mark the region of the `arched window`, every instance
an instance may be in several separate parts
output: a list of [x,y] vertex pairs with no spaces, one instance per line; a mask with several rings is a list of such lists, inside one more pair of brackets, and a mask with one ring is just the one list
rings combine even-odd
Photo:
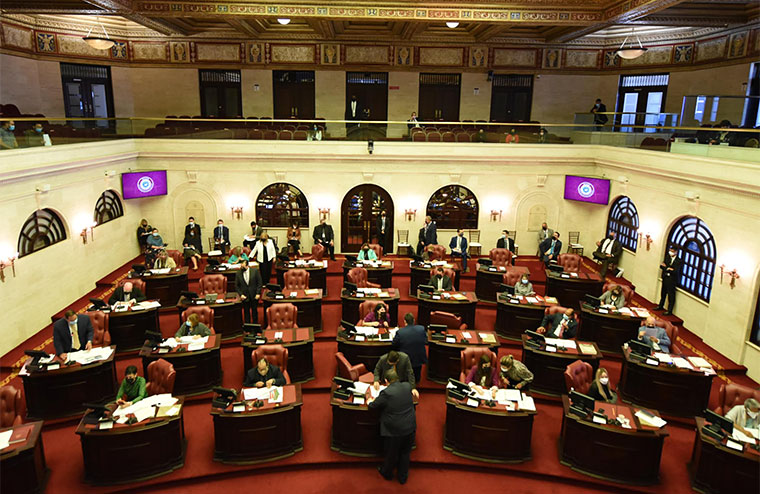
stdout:
[[638,213],[634,204],[628,196],[620,196],[612,204],[609,211],[607,226],[607,233],[616,232],[618,240],[624,248],[635,252],[637,248],[639,221]]
[[433,221],[435,221],[438,228],[449,229],[463,228],[464,229],[476,229],[478,226],[478,203],[476,197],[470,190],[463,186],[459,185],[447,185],[437,190],[431,197],[427,205],[426,215],[431,217]]
[[122,203],[116,192],[109,190],[105,190],[101,195],[96,203],[94,213],[94,220],[98,226],[100,225],[124,215]]
[[752,328],[750,336],[750,341],[756,345],[760,345],[760,290],[758,290],[756,305],[752,324]]
[[307,201],[303,193],[293,185],[285,183],[274,183],[263,189],[256,200],[256,218],[261,227],[288,227],[296,221],[301,228],[308,227],[309,210]]
[[25,222],[20,233],[18,241],[18,246],[19,258],[27,255],[66,239],[66,231],[62,219],[53,210],[47,209],[42,209],[36,211],[29,216]]
[[682,274],[678,283],[679,287],[705,301],[709,302],[714,275],[716,260],[716,248],[714,238],[710,230],[702,220],[696,217],[687,216],[678,220],[671,229],[668,236],[668,246],[674,246],[678,256],[683,262]]

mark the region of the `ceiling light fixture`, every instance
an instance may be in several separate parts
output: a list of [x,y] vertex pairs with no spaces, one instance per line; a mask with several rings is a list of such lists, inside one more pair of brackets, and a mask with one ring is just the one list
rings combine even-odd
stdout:
[[450,22],[446,22],[446,26],[449,28],[453,29],[459,26],[459,22],[455,21],[448,21]]
[[639,57],[644,54],[647,50],[647,48],[643,46],[638,36],[636,36],[636,40],[638,43],[638,48],[632,42],[627,48],[625,45],[629,38],[629,37],[634,35],[634,30],[632,27],[631,35],[627,36],[626,37],[620,47],[615,53],[619,56],[624,59],[634,59]]
[[102,23],[96,18],[96,22],[100,25],[104,36],[96,35],[91,37],[92,31],[94,26],[90,28],[87,34],[83,39],[89,46],[95,49],[100,50],[107,50],[114,46],[114,41],[110,39]]
[[286,25],[290,23],[290,19],[288,18],[278,18],[277,21],[282,25]]

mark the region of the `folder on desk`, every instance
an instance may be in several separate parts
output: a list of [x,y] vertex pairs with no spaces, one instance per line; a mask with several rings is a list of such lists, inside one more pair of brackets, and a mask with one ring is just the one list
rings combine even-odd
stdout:
[[495,335],[491,333],[479,333],[479,335],[483,343],[492,344],[498,343],[497,342]]
[[578,348],[582,354],[589,355],[594,355],[597,353],[595,348],[593,344],[585,343],[578,343]]

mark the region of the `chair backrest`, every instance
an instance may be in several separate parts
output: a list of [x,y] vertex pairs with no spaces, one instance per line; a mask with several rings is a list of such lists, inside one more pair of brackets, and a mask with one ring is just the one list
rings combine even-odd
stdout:
[[452,131],[447,131],[442,134],[442,141],[445,142],[455,142],[456,140],[455,135]]
[[268,324],[267,329],[274,330],[297,328],[297,308],[294,304],[288,303],[276,303],[267,308],[266,313]]
[[671,342],[670,348],[670,352],[676,354],[681,354],[682,352],[679,345],[677,344],[678,334],[679,332],[678,327],[672,324],[668,321],[663,319],[655,319],[655,325],[664,329],[666,332]]
[[430,314],[430,324],[441,324],[445,325],[449,329],[456,329],[463,330],[467,329],[467,324],[463,323],[461,317],[454,314],[442,311],[432,311]]
[[489,355],[490,353],[492,369],[498,365],[497,358],[497,354],[485,347],[468,347],[460,350],[460,380],[464,381],[470,369],[480,361],[481,356],[485,354]]
[[603,292],[605,292],[612,289],[616,286],[620,286],[623,295],[627,306],[632,302],[634,293],[634,289],[630,286],[611,282],[606,282],[603,287]]
[[587,394],[589,390],[590,386],[594,379],[594,372],[592,367],[589,363],[579,360],[577,360],[566,367],[564,375],[567,391],[575,390],[580,393]]
[[293,134],[293,140],[307,140],[308,135],[306,131],[304,130],[296,130]]
[[368,313],[374,310],[378,303],[380,303],[383,301],[375,300],[364,300],[359,306],[359,316],[361,322],[365,318]]
[[281,140],[292,140],[293,136],[293,134],[291,130],[280,130],[279,133],[278,138]]
[[368,244],[370,249],[372,249],[375,253],[377,257],[377,259],[382,259],[383,253],[383,248],[381,245],[377,244]]
[[760,401],[760,388],[754,388],[734,383],[724,384],[719,387],[718,402],[718,406],[714,411],[721,415],[725,415],[732,407],[743,404],[749,398],[753,398]]
[[361,368],[366,371],[366,367],[362,364],[352,365],[347,360],[342,352],[337,352],[335,354],[337,370],[336,374],[340,377],[345,379],[349,379],[355,382],[359,380]]
[[99,311],[87,312],[93,327],[93,338],[92,340],[93,346],[109,346],[111,343],[111,337],[109,331],[109,314]]
[[25,403],[23,399],[22,390],[9,385],[0,387],[0,428],[13,427],[22,423],[25,412]]
[[368,277],[367,270],[362,267],[354,267],[349,270],[347,274],[348,280],[352,283],[356,284],[358,288],[365,288],[367,285]]
[[184,259],[182,253],[178,250],[167,250],[167,255],[173,259],[174,260],[177,267],[181,267],[183,265],[183,261]]
[[292,269],[284,272],[283,277],[284,285],[283,290],[306,290],[309,285],[310,273],[305,269]]
[[422,131],[414,131],[412,134],[412,140],[418,142],[422,142],[426,141],[426,134]]
[[158,359],[150,363],[147,368],[147,376],[146,391],[149,396],[167,393],[172,394],[176,377],[176,372],[172,364],[166,360],[162,359]]
[[220,274],[209,274],[201,277],[199,281],[199,295],[204,296],[208,293],[217,293],[221,299],[227,294],[227,276]]
[[480,230],[469,230],[468,233],[468,238],[469,244],[474,243],[472,242],[479,243],[480,241]]
[[397,230],[398,242],[399,243],[404,244],[408,244],[408,242],[409,230]]
[[430,142],[440,142],[441,140],[441,134],[436,131],[432,131],[427,133],[427,141]]
[[323,245],[319,244],[314,244],[312,247],[311,251],[311,255],[309,259],[312,259],[318,261],[322,261],[325,251],[325,249]]
[[568,242],[571,244],[580,242],[579,241],[580,235],[580,231],[569,231],[568,234]]
[[562,266],[566,272],[578,272],[580,268],[581,262],[581,258],[578,254],[566,253],[564,254],[560,254],[557,259],[558,264]]
[[430,259],[433,260],[444,260],[446,255],[447,248],[444,245],[437,244],[432,245],[433,251],[431,252]]
[[[566,312],[568,308],[558,305],[553,305],[545,308],[544,315],[553,315],[558,313],[562,313]],[[580,322],[578,311],[574,309],[573,318],[576,322]]]
[[139,289],[145,295],[145,281],[140,278],[124,278],[119,282],[119,286],[123,286],[125,283],[130,282],[132,283],[133,287]]
[[288,385],[291,381],[287,371],[288,357],[288,349],[282,345],[278,344],[274,344],[272,345],[262,345],[254,349],[251,354],[252,362],[252,368],[256,368],[258,362],[261,358],[265,358],[269,363],[277,366],[282,372]]
[[198,305],[196,306],[191,306],[184,310],[181,316],[183,322],[186,322],[188,317],[192,314],[197,314],[200,322],[204,324],[212,330],[212,334],[214,332],[213,328],[214,322],[214,309],[211,308],[205,305]]
[[[456,274],[456,273],[453,269],[449,268],[443,267],[444,275],[449,277],[453,284]],[[430,277],[432,278],[436,273],[436,271],[438,267],[433,267],[430,271]]]
[[512,254],[508,249],[502,248],[494,248],[489,251],[489,257],[492,261],[494,266],[507,266],[511,264]]
[[503,276],[503,283],[508,285],[513,286],[518,283],[521,278],[522,274],[529,274],[529,268],[522,266],[517,267],[515,266],[508,266],[506,271]]
[[460,132],[456,133],[456,141],[459,142],[471,142],[471,138],[469,133],[462,131],[464,132]]

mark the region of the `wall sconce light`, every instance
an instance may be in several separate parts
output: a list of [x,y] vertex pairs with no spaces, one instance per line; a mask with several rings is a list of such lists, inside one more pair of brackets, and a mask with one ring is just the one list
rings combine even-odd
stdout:
[[90,235],[90,241],[94,241],[94,227],[98,224],[95,222],[93,222],[83,228],[80,234],[83,240],[83,244],[87,244],[88,240],[87,238],[88,232]]
[[653,243],[653,239],[650,233],[645,234],[641,232],[638,233],[639,242],[642,242],[642,236],[646,243],[646,250],[649,251],[652,243]]
[[405,209],[405,216],[407,221],[414,221],[416,218],[416,209]]
[[723,283],[723,279],[724,273],[730,277],[730,281],[729,285],[731,289],[735,288],[736,280],[740,278],[740,276],[735,268],[729,272],[726,268],[724,263],[720,265],[721,275],[721,284]]
[[13,276],[14,277],[16,276],[15,269],[15,261],[18,257],[18,252],[7,255],[4,259],[0,259],[0,281],[4,282],[5,280],[4,269],[9,266],[11,267]]
[[329,219],[330,215],[330,208],[318,208],[320,221],[321,220],[325,220]]
[[491,210],[490,214],[492,222],[501,221],[502,217],[502,210]]
[[241,206],[232,206],[231,208],[230,206],[231,213],[235,218],[236,219],[241,219],[243,212],[244,208]]

